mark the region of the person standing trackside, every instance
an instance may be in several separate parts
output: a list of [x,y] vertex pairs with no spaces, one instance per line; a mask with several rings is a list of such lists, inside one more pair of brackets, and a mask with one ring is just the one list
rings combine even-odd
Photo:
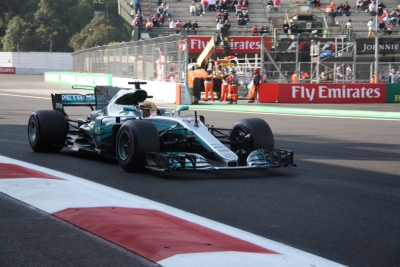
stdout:
[[249,93],[249,99],[248,103],[254,103],[255,99],[255,95],[256,95],[258,91],[261,78],[258,68],[254,68],[253,71],[252,84]]
[[230,101],[228,104],[237,104],[238,96],[238,78],[236,74],[236,71],[233,67],[231,70],[231,73],[228,78],[229,90],[228,99],[229,97]]
[[229,75],[228,68],[227,70],[226,68],[224,73],[220,75],[221,81],[222,79],[221,87],[221,91],[220,102],[225,101],[226,101],[228,97],[229,87],[228,81]]
[[205,91],[204,100],[206,103],[208,100],[209,93],[211,94],[211,98],[213,102],[214,100],[213,83],[213,77],[211,69],[207,69],[207,73],[204,80],[204,87]]

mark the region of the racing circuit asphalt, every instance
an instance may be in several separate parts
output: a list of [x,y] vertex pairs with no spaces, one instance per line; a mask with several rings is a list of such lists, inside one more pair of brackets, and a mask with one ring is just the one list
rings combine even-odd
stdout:
[[[131,174],[123,171],[116,162],[89,155],[64,151],[54,154],[40,154],[32,152],[27,141],[27,121],[32,111],[40,109],[51,109],[50,93],[79,92],[68,87],[45,84],[41,75],[0,75],[0,155],[9,157],[70,174],[101,184],[172,206],[179,209],[259,235],[348,266],[373,267],[389,267],[400,266],[400,183],[398,171],[400,155],[400,119],[368,118],[368,111],[362,119],[336,115],[325,117],[313,114],[285,114],[273,112],[267,113],[251,110],[256,107],[311,108],[335,110],[354,110],[399,113],[399,104],[285,104],[281,103],[248,105],[250,114],[245,111],[213,110],[219,108],[219,102],[190,106],[191,110],[198,108],[208,123],[220,127],[230,128],[236,120],[248,117],[260,117],[268,122],[274,134],[276,147],[295,151],[295,161],[299,167],[268,170],[210,172],[160,173]],[[0,193],[0,266],[151,266],[155,265],[115,245]],[[89,112],[88,108],[67,108],[67,113],[74,118],[85,118]],[[165,103],[157,103],[170,109],[173,105]],[[246,100],[240,100],[238,105],[247,105]]]

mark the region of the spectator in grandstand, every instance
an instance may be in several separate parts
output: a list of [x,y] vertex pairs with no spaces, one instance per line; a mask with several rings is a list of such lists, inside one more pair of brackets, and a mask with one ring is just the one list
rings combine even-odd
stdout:
[[267,8],[268,10],[272,10],[274,5],[274,4],[273,0],[267,0]]
[[208,1],[206,0],[201,0],[201,2],[203,13],[202,14],[204,15],[206,10],[208,6]]
[[338,68],[337,66],[336,73],[336,81],[341,82],[343,81],[344,77],[343,70],[342,72],[342,68],[340,65]]
[[245,25],[244,22],[244,16],[242,12],[239,12],[237,17],[238,23],[238,25]]
[[310,78],[309,74],[305,71],[301,71],[300,74],[300,81],[304,83],[307,82],[307,83],[310,82]]
[[332,16],[336,16],[336,12],[335,14],[337,8],[336,4],[333,2],[331,2],[329,6],[326,9],[326,11],[327,15]]
[[330,71],[328,66],[326,66],[323,72],[321,72],[320,76],[320,80],[324,82],[331,82],[333,80],[333,76],[331,71]]
[[132,26],[134,27],[137,26],[141,26],[140,20],[139,19],[137,15],[136,16],[132,22]]
[[290,27],[290,31],[291,35],[297,35],[298,31],[298,27],[292,20]]
[[162,15],[160,14],[164,14],[164,7],[162,3],[161,5],[159,5],[156,11],[157,16],[158,18]]
[[183,26],[179,19],[178,19],[175,26],[176,28],[176,32],[178,35],[181,31],[182,26]]
[[228,12],[226,11],[228,10],[224,10],[223,13],[223,21],[230,20],[230,16]]
[[191,16],[195,16],[196,12],[196,8],[195,3],[196,2],[192,1],[189,7],[189,12],[193,15]]
[[350,10],[351,6],[349,5],[348,1],[346,1],[343,8],[344,12],[343,11],[343,16],[346,15],[346,16],[350,16],[350,12],[351,14]]
[[289,30],[289,26],[290,27],[287,21],[288,20],[284,20],[284,22],[282,26],[283,32],[284,33],[286,33],[287,34]]
[[248,9],[248,2],[247,1],[243,1],[242,4],[242,9],[243,11],[247,11]]
[[236,5],[235,10],[236,8],[236,15],[238,16],[240,12],[241,14],[243,10],[241,2],[240,2]]
[[392,77],[397,74],[396,70],[394,67],[389,74],[388,77],[389,78],[388,81],[390,83],[392,83]]
[[176,23],[174,19],[172,19],[169,25],[169,27],[171,30],[171,35],[175,34],[176,27]]
[[253,36],[258,36],[259,34],[259,30],[257,25],[254,25],[251,32]]
[[281,1],[279,0],[274,0],[273,5],[274,3],[274,11],[276,12],[280,12],[281,5]]
[[197,22],[196,21],[195,19],[192,24],[192,33],[195,35],[197,35],[197,31],[199,27]]
[[216,4],[217,11],[218,10],[225,10],[227,9],[226,0],[219,0]]
[[384,10],[381,16],[381,20],[382,19],[386,22],[390,21],[389,20],[389,12],[388,14],[387,10]]
[[383,10],[387,7],[381,2],[383,1],[379,1],[377,7],[377,11],[379,16],[381,16],[383,12]]
[[356,13],[358,13],[358,9],[361,8],[364,13],[364,11],[365,8],[364,7],[363,0],[357,0],[356,3]]
[[192,25],[190,21],[191,20],[187,20],[185,24],[182,25],[182,27],[186,32],[187,34],[191,34],[190,33],[192,29]]
[[380,33],[384,33],[386,29],[386,25],[384,21],[382,19],[378,25],[378,29]]
[[228,29],[229,30],[231,26],[229,22],[229,20],[225,20],[224,25],[223,27]]
[[392,35],[393,31],[392,33],[393,25],[390,21],[389,21],[386,26],[386,31],[388,35]]
[[267,25],[263,25],[265,26],[260,26],[259,29],[259,35],[268,34],[269,32],[268,27],[267,29]]
[[363,9],[361,9],[365,12],[368,12],[368,7],[370,3],[370,0],[363,0]]
[[137,15],[138,11],[141,11],[141,5],[140,0],[136,0],[134,1],[135,3],[135,12]]
[[211,13],[211,11],[215,11],[217,10],[216,5],[216,0],[208,0],[208,9]]
[[140,23],[140,26],[143,25],[144,21],[144,17],[140,10],[139,10],[136,15],[139,19]]
[[148,32],[152,32],[153,26],[153,22],[149,19],[148,18],[145,26],[145,30]]
[[164,27],[165,22],[165,18],[164,14],[161,14],[158,20],[159,26],[160,27]]
[[173,9],[169,6],[171,5],[167,5],[164,11],[165,16],[167,17],[168,21],[170,21],[173,15]]
[[223,27],[224,27],[224,23],[223,23],[222,19],[219,19],[216,25],[216,27],[218,31]]
[[289,81],[290,80],[290,76],[288,71],[286,69],[285,71],[284,69],[283,74],[287,81],[288,80]]
[[400,80],[399,74],[400,74],[398,70],[397,73],[395,69],[393,73],[391,76],[391,83],[399,83],[399,78]]
[[153,27],[160,27],[159,21],[157,15],[158,14],[153,14],[153,16],[151,20],[153,24]]
[[375,36],[375,34],[376,26],[374,21],[373,18],[370,18],[370,19],[367,24],[368,29],[368,33],[367,38],[371,36]]
[[196,8],[196,15],[198,16],[202,16],[203,10],[202,4],[200,2]]
[[369,9],[370,14],[374,16],[376,15],[376,4],[377,3],[373,2],[369,5],[368,11]]
[[294,72],[291,77],[292,84],[293,83],[297,83],[297,74],[298,73]]
[[250,22],[248,11],[249,10],[244,10],[244,14],[243,17],[244,21],[244,25],[248,25]]
[[230,12],[234,12],[236,9],[236,5],[240,2],[237,0],[226,0],[227,10]]
[[393,25],[394,26],[396,25],[398,17],[398,14],[394,8],[390,13],[389,15],[389,19]]
[[221,11],[218,11],[216,15],[215,21],[217,25],[219,21],[224,19],[223,18]]
[[342,16],[344,13],[344,5],[341,1],[337,7],[337,14],[338,16]]
[[352,80],[353,76],[351,67],[348,66],[346,69],[346,71],[345,76],[346,80]]
[[320,7],[321,3],[320,5],[320,0],[315,0],[315,7]]

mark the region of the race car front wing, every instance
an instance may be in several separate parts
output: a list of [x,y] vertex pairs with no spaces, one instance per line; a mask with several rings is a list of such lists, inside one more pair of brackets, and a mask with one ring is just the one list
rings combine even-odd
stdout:
[[192,153],[171,152],[167,153],[151,152],[146,152],[146,160],[147,164],[146,168],[159,171],[179,170],[184,171],[189,171],[194,170],[198,171],[205,170],[225,170],[244,169],[267,168],[287,167],[292,166],[297,167],[297,165],[293,163],[294,157],[294,152],[287,150],[273,148],[271,149],[258,149],[251,152],[247,158],[247,165],[239,166],[236,161],[235,163],[229,162],[226,167],[215,166],[204,157],[198,154]]

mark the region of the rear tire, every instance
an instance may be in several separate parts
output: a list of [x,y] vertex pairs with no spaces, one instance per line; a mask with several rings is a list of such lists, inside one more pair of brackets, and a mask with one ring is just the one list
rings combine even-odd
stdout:
[[32,113],[29,119],[28,124],[28,135],[29,143],[32,149],[36,152],[55,152],[59,151],[64,147],[66,139],[67,124],[65,120],[64,116],[60,111],[50,110],[40,110]]
[[231,139],[234,140],[239,136],[243,139],[246,135],[250,134],[250,140],[245,140],[240,144],[231,144],[230,148],[234,153],[240,150],[245,153],[239,154],[239,165],[245,165],[247,157],[251,151],[262,148],[270,149],[274,147],[274,139],[272,131],[267,122],[261,119],[257,118],[248,118],[237,121],[234,125],[231,134]]
[[160,152],[160,145],[159,136],[156,128],[150,121],[142,120],[131,120],[124,123],[121,127],[118,132],[116,143],[116,151],[118,162],[123,169],[128,172],[140,172],[145,170],[146,160],[145,152],[149,151],[154,152]]

